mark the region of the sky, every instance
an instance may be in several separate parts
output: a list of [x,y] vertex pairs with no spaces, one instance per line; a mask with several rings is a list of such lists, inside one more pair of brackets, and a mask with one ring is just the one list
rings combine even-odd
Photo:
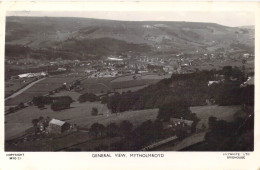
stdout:
[[158,11],[154,12],[140,11],[113,12],[109,11],[100,11],[94,12],[96,11],[68,12],[69,11],[63,12],[56,12],[58,11],[52,12],[50,11],[46,12],[42,11],[38,12],[34,11],[11,11],[7,12],[7,16],[39,16],[44,17],[42,16],[51,17],[80,17],[87,18],[106,19],[115,20],[138,21],[176,21],[199,22],[206,22],[217,23],[223,25],[232,27],[241,26],[255,25],[254,18],[254,13],[252,12],[200,12],[180,12],[164,11],[162,12]]

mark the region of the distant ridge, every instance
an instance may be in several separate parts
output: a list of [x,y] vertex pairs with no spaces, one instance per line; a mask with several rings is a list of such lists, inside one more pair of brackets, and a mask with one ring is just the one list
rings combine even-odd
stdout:
[[167,55],[176,54],[182,52],[186,53],[223,51],[223,49],[234,48],[237,50],[254,50],[254,30],[248,27],[230,27],[221,25],[214,23],[192,22],[180,21],[128,21],[110,20],[87,18],[65,17],[28,17],[8,16],[6,19],[6,57],[15,57],[12,52],[21,48],[25,48],[22,53],[19,53],[19,57],[28,56],[35,58],[41,57],[48,58],[86,58],[89,56],[105,56],[113,54],[127,54],[130,50],[140,54],[145,53],[151,55],[163,54]]

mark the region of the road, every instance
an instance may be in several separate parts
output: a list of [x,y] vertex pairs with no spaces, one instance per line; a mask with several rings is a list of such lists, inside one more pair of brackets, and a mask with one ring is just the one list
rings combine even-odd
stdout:
[[152,144],[140,150],[143,151],[150,150],[161,145],[168,143],[177,139],[177,138],[176,134],[175,136],[170,137],[166,139],[160,141]]
[[7,100],[11,98],[13,98],[17,96],[25,91],[37,83],[45,79],[45,78],[46,77],[42,78],[31,83],[26,86],[13,94],[10,96],[4,99]]
[[160,147],[154,150],[159,151],[180,151],[180,150],[192,145],[193,145],[200,142],[204,141],[204,139],[206,132],[199,132],[201,133],[194,134],[190,136],[187,137],[179,142],[178,142],[175,144],[171,146],[164,146],[166,147],[162,146],[160,149]]

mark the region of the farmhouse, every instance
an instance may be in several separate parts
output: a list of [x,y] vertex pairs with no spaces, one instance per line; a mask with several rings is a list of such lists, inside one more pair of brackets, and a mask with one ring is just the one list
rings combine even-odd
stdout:
[[49,123],[49,132],[52,133],[62,133],[68,130],[69,130],[70,126],[70,124],[66,122],[56,119],[52,119]]

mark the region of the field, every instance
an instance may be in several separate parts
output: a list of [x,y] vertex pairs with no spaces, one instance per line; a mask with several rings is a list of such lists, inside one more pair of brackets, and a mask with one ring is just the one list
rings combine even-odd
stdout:
[[53,95],[51,96],[54,97],[65,96],[69,96],[75,101],[77,101],[79,97],[81,94],[77,92],[69,91],[62,91],[58,93],[56,93]]
[[34,95],[35,96],[43,95],[60,87],[64,84],[62,83],[70,83],[80,78],[80,77],[74,76],[70,76],[62,75],[64,76],[59,75],[61,76],[48,77],[38,82],[31,87],[27,89],[22,93],[16,96],[5,101],[5,104],[6,106],[17,105],[22,102],[27,102],[33,99]]
[[81,87],[85,88],[81,91],[79,92],[83,93],[95,93],[93,94],[105,93],[112,90],[111,89],[109,86],[108,86],[102,83],[96,83],[91,84],[85,84],[81,86]]
[[125,92],[129,90],[134,91],[136,91],[145,87],[151,84],[157,83],[159,81],[164,78],[171,77],[168,75],[162,76],[155,74],[146,74],[142,75],[142,77],[139,73],[137,77],[139,78],[133,79],[133,75],[127,75],[114,78],[88,78],[84,80],[81,83],[81,87],[84,89],[80,92],[83,93],[95,93],[97,94],[102,92],[104,93],[108,91],[116,91],[120,93]]
[[[80,93],[92,93],[96,94],[105,93],[109,91],[116,91],[120,93],[125,92],[130,90],[132,91],[136,91],[148,86],[148,85],[153,84],[157,82],[163,78],[169,77],[169,75],[162,76],[155,74],[144,74],[137,79],[133,81],[133,75],[121,76],[117,78],[86,78],[80,82],[83,89]],[[10,106],[17,105],[22,102],[27,102],[31,100],[35,96],[43,95],[60,87],[65,83],[69,84],[84,77],[72,74],[67,74],[63,75],[48,77],[35,84],[27,89],[21,94],[15,97],[9,99],[5,101],[5,106]],[[22,84],[16,82],[16,84],[13,88],[15,89],[20,88]],[[6,90],[10,90],[12,86],[5,88],[6,94],[7,95],[12,92]]]
[[148,79],[143,79],[141,80],[133,80],[118,82],[111,82],[111,88],[114,89],[121,89],[133,87],[142,86],[153,84],[159,81],[160,80]]
[[81,77],[66,75],[68,76],[63,75],[65,76],[56,76],[48,77],[44,80],[39,83],[40,84],[57,84],[70,83],[80,78]]
[[34,85],[27,90],[25,91],[28,92],[45,92],[46,95],[48,92],[58,88],[61,87],[62,84],[53,83],[49,84],[38,83]]
[[137,91],[146,87],[148,86],[146,85],[141,85],[143,86],[138,86],[126,88],[121,88],[115,89],[115,91],[121,93],[125,92],[130,91],[132,92]]
[[105,78],[87,78],[81,81],[81,87],[84,89],[80,92],[83,93],[101,93],[102,91],[104,92],[108,92],[106,91],[111,90],[110,85],[110,81],[115,78],[107,77],[109,78],[107,78],[103,77]]
[[[144,74],[137,74],[136,78],[137,80],[146,79],[153,79],[157,80],[157,79],[159,80],[167,78],[170,78],[171,74],[164,75],[160,75],[152,73],[146,73]],[[134,74],[130,74],[132,75],[127,75],[118,77],[112,80],[111,82],[123,82],[125,81],[136,80],[132,77],[134,77]]]
[[154,74],[144,74],[146,75],[142,75],[142,79],[158,79],[159,80],[169,78],[171,77],[171,74],[162,75]]
[[5,106],[12,106],[20,104],[22,101],[23,103],[31,101],[34,98],[32,97],[43,95],[47,93],[45,92],[24,92],[13,98],[7,99],[5,102]]
[[21,80],[11,80],[7,82],[5,82],[5,97],[9,96],[15,92],[29,84],[31,82],[35,80],[35,78],[29,78],[25,80],[19,79]]
[[[123,120],[128,120],[132,122],[136,126],[144,121],[151,119],[153,120],[157,117],[158,109],[145,110],[137,111],[133,111],[123,112],[119,114],[111,114],[106,105],[98,103],[100,102],[90,103],[91,102],[81,103],[75,102],[71,104],[71,108],[65,110],[53,112],[50,108],[50,106],[46,106],[46,109],[40,110],[35,106],[31,106],[18,111],[9,115],[5,116],[5,131],[6,139],[10,139],[16,137],[21,134],[30,127],[32,126],[32,120],[41,116],[45,117],[49,116],[49,117],[67,121],[70,123],[76,124],[81,127],[89,128],[93,123],[97,122],[101,123],[105,125],[111,122],[116,122],[118,123]],[[91,113],[93,107],[97,107],[99,115],[97,116],[92,116]]]
[[203,126],[201,125],[204,124],[208,129],[208,118],[211,116],[213,116],[220,120],[231,121],[232,121],[234,117],[233,116],[237,111],[241,110],[240,106],[221,106],[213,105],[211,106],[202,106],[190,107],[190,111],[191,109],[192,113],[196,113],[197,116],[200,120],[197,126],[199,129]]

